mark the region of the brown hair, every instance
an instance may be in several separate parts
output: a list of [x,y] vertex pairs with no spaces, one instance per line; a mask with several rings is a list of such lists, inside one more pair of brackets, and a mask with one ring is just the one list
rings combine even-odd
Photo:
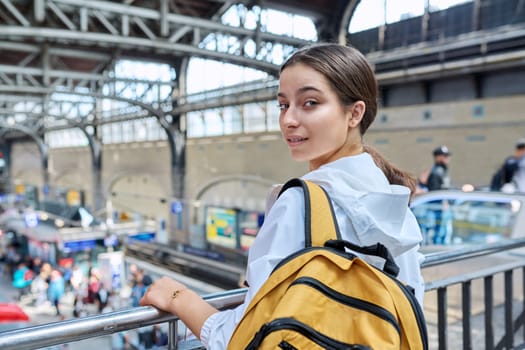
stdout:
[[[364,101],[366,109],[360,124],[360,134],[363,136],[374,120],[377,112],[378,86],[373,69],[363,54],[353,47],[329,43],[319,43],[302,48],[289,57],[281,67],[281,73],[285,68],[298,63],[302,63],[314,69],[326,77],[334,91],[343,105],[350,105],[357,101]],[[391,184],[405,185],[414,195],[416,187],[416,180],[414,176],[398,168],[388,161],[369,145],[364,145],[364,151],[371,155],[375,163],[383,172]]]

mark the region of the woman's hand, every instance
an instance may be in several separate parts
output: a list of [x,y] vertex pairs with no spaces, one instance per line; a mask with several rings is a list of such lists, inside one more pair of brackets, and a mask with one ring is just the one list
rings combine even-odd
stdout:
[[174,314],[179,317],[182,322],[200,339],[200,335],[201,329],[204,323],[210,316],[218,311],[205,301],[196,293],[189,289],[184,285],[168,277],[162,277],[150,285],[143,297],[139,300],[139,305],[144,306],[149,305],[157,308],[163,311]]
[[187,287],[177,281],[167,277],[162,277],[151,284],[146,291],[146,292],[140,300],[139,305],[143,306],[150,305],[167,312],[178,314],[175,305],[178,303],[175,303],[176,299],[181,296],[181,293],[188,292]]

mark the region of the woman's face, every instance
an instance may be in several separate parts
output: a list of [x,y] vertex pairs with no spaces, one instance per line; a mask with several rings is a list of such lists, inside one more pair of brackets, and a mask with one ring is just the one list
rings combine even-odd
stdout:
[[278,99],[280,114],[279,122],[282,134],[291,152],[293,159],[300,161],[309,161],[311,170],[316,169],[322,165],[348,155],[356,154],[361,152],[361,143],[358,126],[364,112],[364,103],[360,101],[349,106],[343,106],[327,80],[322,74],[304,64],[298,63],[286,68],[281,72]]

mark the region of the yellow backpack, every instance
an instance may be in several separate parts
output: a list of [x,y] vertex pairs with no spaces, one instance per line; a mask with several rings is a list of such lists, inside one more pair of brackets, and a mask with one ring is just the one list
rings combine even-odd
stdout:
[[[381,244],[365,247],[361,247],[342,240],[328,195],[322,188],[311,182],[293,178],[286,183],[281,192],[292,186],[302,186],[305,197],[305,235],[306,247],[283,260],[273,271],[269,278],[252,299],[234,332],[228,346],[230,350],[249,349],[363,349],[385,350],[396,349],[428,349],[427,331],[423,312],[410,287],[396,279],[398,268],[388,250]],[[345,247],[363,254],[378,255],[386,260],[385,267],[381,271],[345,249]]]

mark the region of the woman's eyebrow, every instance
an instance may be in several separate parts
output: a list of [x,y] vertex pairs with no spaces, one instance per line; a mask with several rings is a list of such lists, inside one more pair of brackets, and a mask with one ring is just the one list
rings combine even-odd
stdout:
[[[321,90],[313,86],[305,86],[298,89],[297,92],[298,95],[305,93],[309,91],[321,92]],[[278,92],[277,97],[286,97],[286,94],[282,92]]]
[[310,91],[320,92],[322,91],[313,86],[305,86],[298,89],[298,94],[301,94]]

